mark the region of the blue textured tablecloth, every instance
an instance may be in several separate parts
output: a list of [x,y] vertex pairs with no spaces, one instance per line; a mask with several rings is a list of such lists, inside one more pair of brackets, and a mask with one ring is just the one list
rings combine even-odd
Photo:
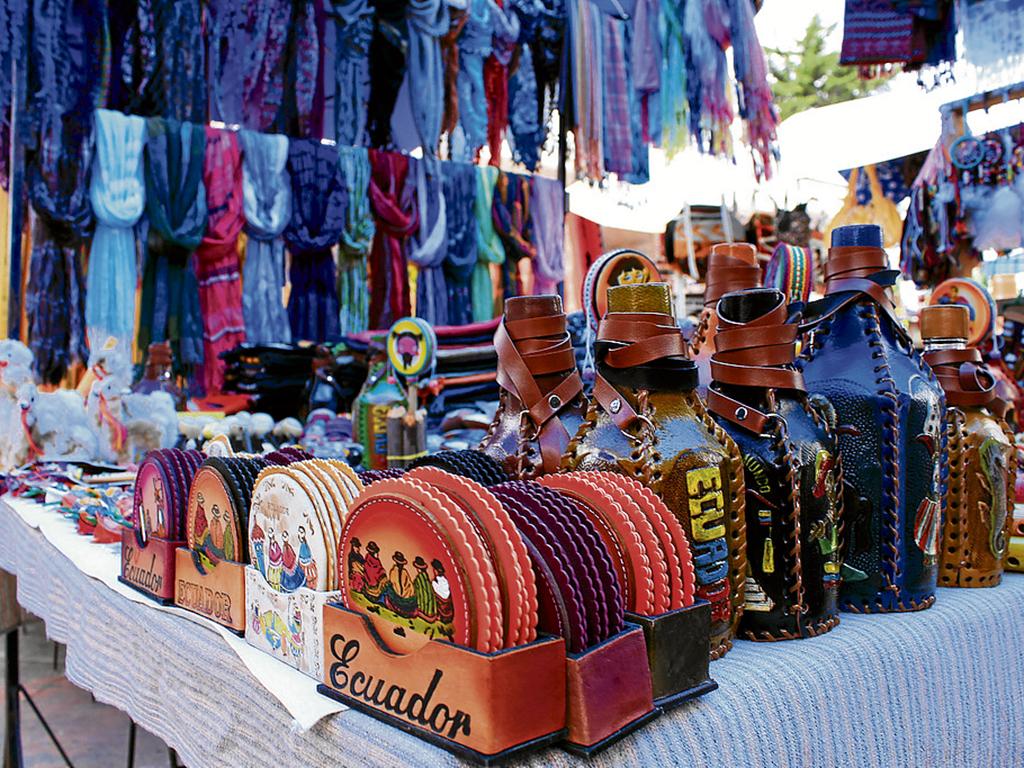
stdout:
[[[841,625],[822,638],[761,645],[743,641],[710,669],[721,688],[654,721],[590,761],[579,760],[558,749],[547,749],[519,762],[534,765],[749,767],[908,766],[915,768],[979,768],[1024,766],[1024,574],[1008,574],[1000,588],[975,590],[940,590],[935,607],[921,613],[874,616],[843,615]],[[189,766],[289,766],[434,766],[459,764],[452,755],[351,709],[325,718],[308,730],[299,729],[279,702],[268,694],[219,635],[195,623],[130,600],[86,575],[0,500],[0,567],[18,575],[18,601],[45,620],[48,635],[67,645],[66,675],[101,700],[126,711],[137,723],[166,740]]]

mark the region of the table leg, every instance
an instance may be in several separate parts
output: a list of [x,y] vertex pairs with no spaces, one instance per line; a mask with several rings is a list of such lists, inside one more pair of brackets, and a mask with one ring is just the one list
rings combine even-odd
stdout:
[[6,648],[5,693],[6,699],[5,722],[4,768],[22,768],[23,762],[21,743],[19,697],[20,685],[19,656],[19,633],[17,627],[6,634]]

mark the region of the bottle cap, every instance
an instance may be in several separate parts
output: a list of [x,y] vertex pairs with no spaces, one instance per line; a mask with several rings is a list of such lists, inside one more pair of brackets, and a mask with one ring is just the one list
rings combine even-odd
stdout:
[[561,297],[557,295],[542,295],[538,296],[520,296],[507,298],[504,305],[504,313],[507,320],[512,321],[563,314]]
[[733,242],[731,243],[717,243],[712,246],[711,253],[731,256],[752,265],[756,264],[756,252],[755,247],[751,244],[743,242]]
[[672,308],[671,293],[667,283],[647,283],[633,285],[615,286],[608,289],[608,312],[645,312],[672,315]]
[[835,247],[852,246],[860,246],[881,248],[883,243],[882,238],[882,230],[878,225],[870,224],[856,224],[838,227],[832,231],[831,240],[831,246]]
[[920,318],[920,331],[923,339],[963,339],[966,343],[969,333],[969,311],[966,306],[958,304],[941,304],[928,306],[921,309]]

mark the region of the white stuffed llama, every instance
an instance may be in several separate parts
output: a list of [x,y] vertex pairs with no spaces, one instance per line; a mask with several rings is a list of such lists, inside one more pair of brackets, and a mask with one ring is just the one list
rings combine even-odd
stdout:
[[49,393],[39,392],[34,383],[24,382],[18,390],[18,400],[21,432],[25,438],[25,443],[16,462],[20,465],[36,459],[93,461],[98,455],[97,438],[89,422],[82,399],[76,392],[69,390],[59,390]]

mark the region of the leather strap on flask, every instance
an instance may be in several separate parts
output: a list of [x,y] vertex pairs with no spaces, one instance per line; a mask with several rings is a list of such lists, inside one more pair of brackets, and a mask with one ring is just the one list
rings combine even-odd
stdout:
[[[829,251],[829,257],[825,265],[825,296],[848,292],[859,294],[865,294],[871,298],[899,325],[895,315],[895,305],[888,288],[900,273],[890,269],[886,253],[882,248],[859,246],[833,246]],[[849,302],[843,302],[828,314],[833,314]],[[849,301],[857,300],[858,296],[854,295]]]
[[931,368],[946,394],[947,405],[962,407],[988,407],[1001,419],[1007,410],[1007,403],[997,396],[995,378],[985,367],[978,350],[974,348],[961,349],[937,350],[925,353],[923,357]]
[[[707,281],[705,289],[704,305],[708,306],[716,303],[725,294],[754,287],[761,283],[761,268],[757,265],[753,246],[745,243],[731,243],[729,244],[716,244],[707,258]],[[735,255],[742,251],[745,257]]]
[[712,384],[708,391],[707,404],[709,410],[737,425],[758,434],[764,434],[772,415],[723,393],[719,385],[768,389],[805,390],[802,373],[790,367],[795,361],[798,326],[786,323],[788,313],[785,296],[779,291],[765,291],[758,293],[775,294],[773,305],[759,317],[744,323],[731,320],[728,312],[723,314],[723,302],[719,302],[717,309],[719,328],[715,339],[716,350],[711,359]]
[[[559,412],[583,391],[583,382],[577,371],[570,337],[567,331],[564,314],[516,320],[503,320],[495,334],[494,343],[499,360],[497,384],[519,398],[535,428],[545,472],[554,472],[558,467],[562,451],[559,443],[550,439],[549,430],[559,430],[566,442],[570,436],[558,417]],[[559,374],[570,372],[555,386],[545,391],[541,390],[536,378]]]

